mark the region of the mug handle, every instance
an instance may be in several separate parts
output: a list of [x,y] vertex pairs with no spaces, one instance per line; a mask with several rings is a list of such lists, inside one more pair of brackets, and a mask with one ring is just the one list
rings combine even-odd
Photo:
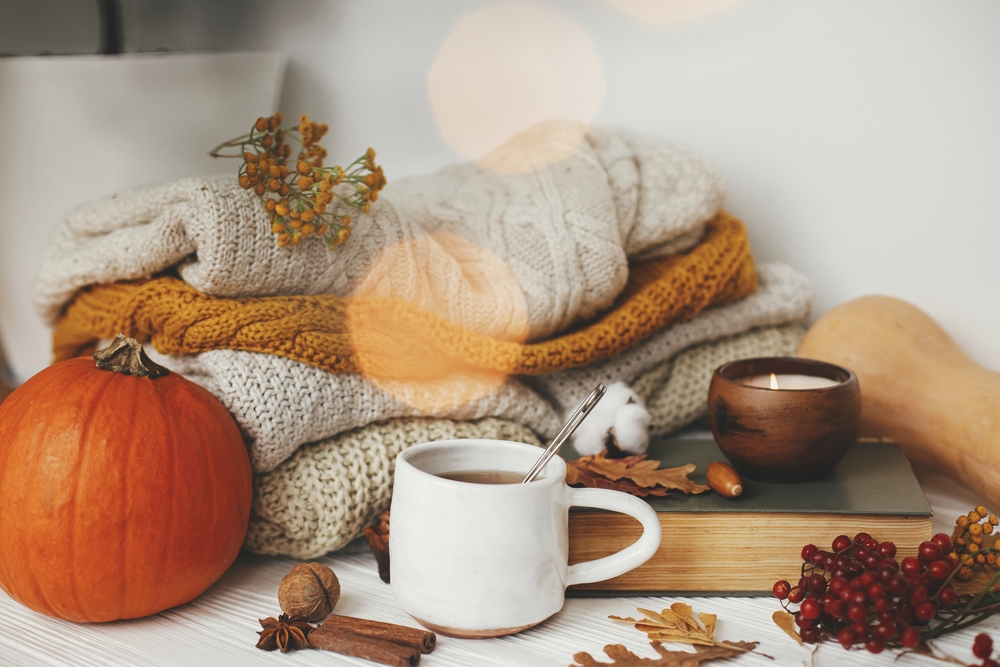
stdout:
[[569,567],[566,586],[596,582],[613,578],[644,564],[658,550],[662,536],[662,527],[655,511],[645,502],[634,496],[618,491],[591,488],[575,489],[570,488],[570,502],[571,506],[580,506],[614,511],[632,516],[642,524],[643,532],[637,541],[628,547],[614,554],[595,560],[575,564]]

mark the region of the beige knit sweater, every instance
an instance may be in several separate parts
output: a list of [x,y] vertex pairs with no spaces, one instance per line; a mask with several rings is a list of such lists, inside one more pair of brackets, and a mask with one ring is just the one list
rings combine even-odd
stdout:
[[257,553],[289,555],[298,558],[312,558],[340,548],[359,535],[389,503],[396,454],[413,445],[436,440],[460,438],[482,438],[518,441],[538,445],[538,440],[530,430],[520,424],[503,420],[457,421],[421,419],[398,419],[369,425],[301,448],[273,472],[255,476],[252,514],[245,542],[246,548]]

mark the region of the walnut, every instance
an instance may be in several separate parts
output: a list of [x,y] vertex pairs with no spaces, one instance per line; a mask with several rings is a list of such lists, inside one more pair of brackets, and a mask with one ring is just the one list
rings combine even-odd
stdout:
[[328,567],[319,563],[312,562],[297,564],[279,583],[278,599],[281,609],[291,618],[304,620],[308,622],[317,622],[327,617],[333,610],[340,598],[340,584],[334,572]]

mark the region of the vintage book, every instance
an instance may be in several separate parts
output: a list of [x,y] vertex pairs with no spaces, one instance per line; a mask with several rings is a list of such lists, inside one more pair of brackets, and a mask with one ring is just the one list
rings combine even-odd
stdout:
[[[763,483],[744,478],[743,495],[730,501],[711,491],[689,496],[676,491],[666,497],[646,499],[659,515],[664,533],[659,551],[643,565],[612,580],[570,588],[571,595],[695,593],[717,595],[771,594],[771,586],[781,578],[796,583],[801,567],[800,550],[809,542],[829,551],[833,538],[842,533],[851,537],[864,530],[880,541],[890,540],[898,546],[897,560],[916,554],[918,544],[931,536],[931,509],[904,454],[896,443],[863,442],[855,443],[829,478],[802,484]],[[570,563],[603,557],[634,543],[642,529],[632,517],[600,510],[573,508],[570,515]],[[664,468],[696,463],[692,479],[705,484],[705,470],[712,461],[727,461],[710,436],[697,439],[652,439],[648,456],[661,461]]]

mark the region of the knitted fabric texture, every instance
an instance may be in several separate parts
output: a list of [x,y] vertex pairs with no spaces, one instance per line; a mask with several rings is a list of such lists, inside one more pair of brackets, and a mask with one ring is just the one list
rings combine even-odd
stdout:
[[541,374],[591,363],[622,352],[675,320],[692,317],[708,305],[743,298],[756,288],[756,274],[743,223],[722,213],[709,226],[705,240],[688,253],[640,264],[631,273],[618,305],[595,322],[579,330],[539,343],[525,344],[484,337],[399,300],[372,298],[343,299],[331,296],[311,296],[227,299],[205,295],[179,280],[165,277],[142,282],[94,286],[78,294],[53,334],[55,359],[68,359],[92,348],[97,340],[121,333],[151,342],[158,351],[168,354],[192,354],[213,349],[235,349],[281,355],[336,372],[359,372],[383,380],[434,380],[452,375],[511,374]]
[[[154,360],[198,383],[217,396],[235,417],[246,439],[255,471],[270,471],[304,443],[316,441],[374,422],[400,417],[419,416],[461,419],[500,417],[524,424],[546,439],[555,435],[562,422],[548,401],[517,379],[509,378],[499,385],[485,385],[480,398],[470,398],[467,384],[454,385],[448,380],[425,383],[375,383],[359,374],[337,374],[284,357],[243,351],[216,350],[188,356],[168,356],[149,351]],[[760,267],[761,285],[751,296],[730,304],[707,309],[688,322],[679,323],[638,344],[634,350],[619,357],[622,375],[658,365],[689,345],[758,327],[799,321],[808,310],[808,284],[803,277],[783,265],[764,264]],[[415,407],[431,403],[427,396],[437,399],[437,407],[431,411]],[[616,380],[610,366],[602,379],[607,385]],[[594,387],[584,384],[579,386],[584,396]],[[575,386],[567,382],[559,386]]]
[[[270,472],[303,444],[322,440],[371,423],[406,417],[433,417],[454,420],[474,420],[493,416],[519,423],[540,434],[554,435],[560,427],[560,421],[548,403],[521,382],[509,379],[498,386],[486,386],[470,401],[468,384],[451,387],[448,381],[432,383],[395,383],[379,387],[360,374],[336,374],[283,357],[243,351],[217,350],[196,355],[173,357],[150,352],[153,360],[199,384],[218,397],[234,417],[246,440],[254,472]],[[438,407],[430,410],[417,408],[435,402]]]
[[303,446],[289,459],[271,473],[255,475],[253,487],[253,508],[244,545],[249,551],[271,555],[286,555],[302,559],[316,557],[340,548],[361,534],[364,527],[389,505],[396,454],[413,445],[443,439],[474,438],[509,440],[539,445],[537,438],[525,426],[504,420],[488,419],[472,422],[419,419],[400,419],[371,425],[316,443]]
[[[696,245],[706,223],[720,211],[724,195],[720,174],[703,159],[654,139],[619,130],[592,128],[566,159],[513,173],[500,173],[475,163],[458,164],[429,175],[391,181],[367,215],[350,210],[355,219],[349,243],[330,252],[321,239],[310,238],[294,247],[278,248],[261,204],[233,179],[187,179],[159,187],[127,192],[76,208],[60,223],[46,248],[36,285],[36,305],[44,320],[52,325],[76,292],[90,285],[147,278],[174,266],[183,280],[203,293],[229,297],[324,294],[397,298],[479,334],[507,340],[531,340],[546,337],[609,309],[628,279],[628,259],[666,256]],[[550,123],[515,138],[497,153],[515,154],[543,141],[561,141],[564,123]]]
[[728,305],[708,308],[691,320],[680,322],[659,331],[640,345],[635,346],[620,354],[586,366],[540,376],[521,378],[550,400],[558,413],[566,416],[600,383],[608,384],[615,381],[630,383],[642,373],[669,359],[691,345],[740,333],[754,327],[775,326],[804,321],[808,318],[813,300],[813,293],[809,282],[805,277],[786,265],[779,263],[767,263],[758,270],[759,288],[755,293],[744,299]]
[[651,436],[663,435],[688,425],[707,414],[707,404],[709,385],[715,369],[724,364],[737,359],[767,356],[793,356],[806,330],[802,323],[788,326],[756,329],[742,334],[688,348],[671,360],[653,368],[637,378],[632,386],[643,400],[651,418],[649,432]]

